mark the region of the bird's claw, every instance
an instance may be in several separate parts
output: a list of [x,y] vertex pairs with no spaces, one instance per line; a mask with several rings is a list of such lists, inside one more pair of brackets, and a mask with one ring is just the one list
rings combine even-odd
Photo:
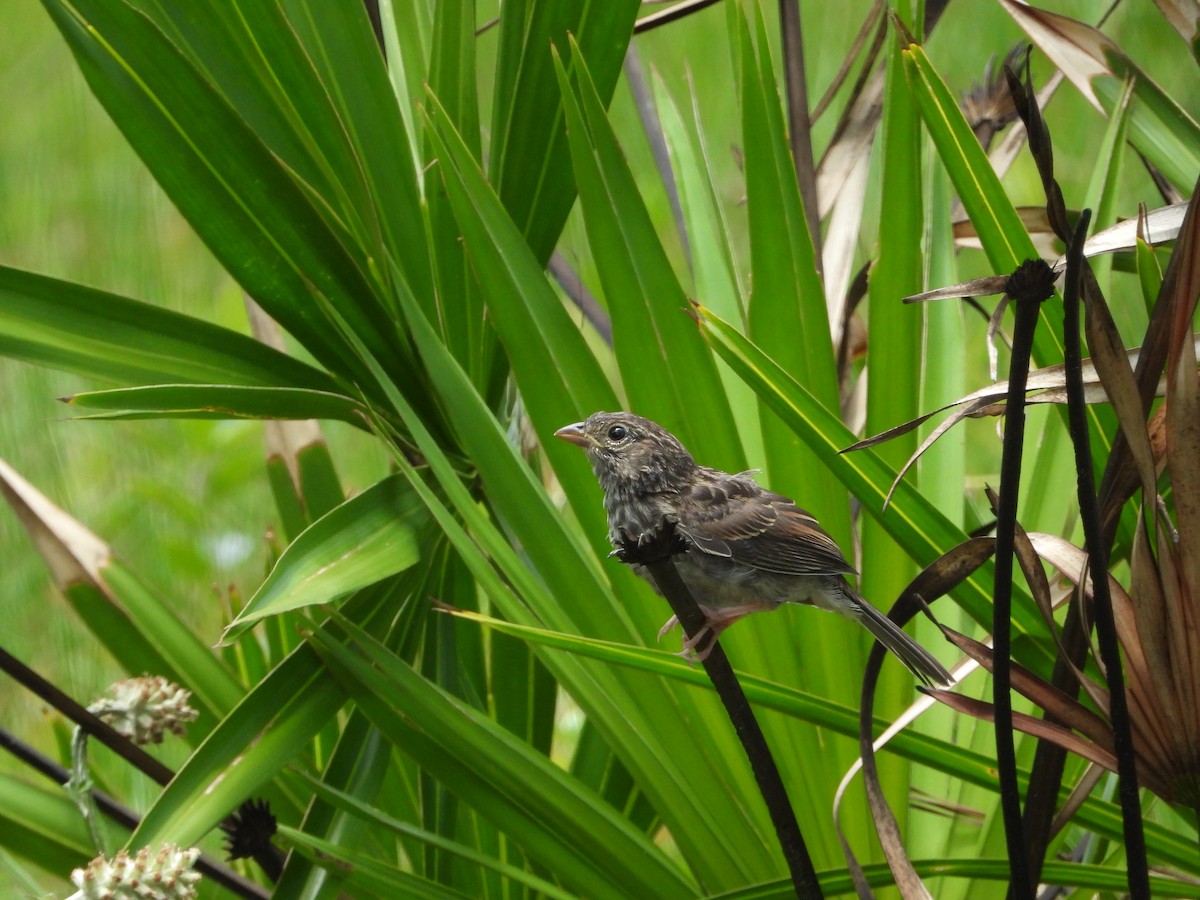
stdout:
[[[673,654],[683,659],[692,665],[707,659],[716,643],[716,636],[720,629],[715,630],[711,622],[703,627],[696,635],[684,637],[681,650]],[[672,615],[660,629],[657,636],[659,642],[669,632],[680,624],[677,616]],[[696,650],[697,644],[706,643],[701,650]]]

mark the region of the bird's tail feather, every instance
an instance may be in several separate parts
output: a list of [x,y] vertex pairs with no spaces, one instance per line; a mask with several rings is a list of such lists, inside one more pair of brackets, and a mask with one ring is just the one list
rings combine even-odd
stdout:
[[948,686],[952,684],[952,677],[936,658],[881,612],[860,597],[857,604],[861,612],[858,620],[920,680],[927,685]]

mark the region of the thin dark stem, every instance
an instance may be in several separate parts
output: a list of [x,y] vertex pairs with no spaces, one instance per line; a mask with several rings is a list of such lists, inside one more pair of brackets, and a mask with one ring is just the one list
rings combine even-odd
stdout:
[[[1061,190],[1054,177],[1051,136],[1040,110],[1031,77],[1029,55],[1025,54],[1018,65],[1015,59],[1005,64],[1005,74],[1015,109],[1025,126],[1029,147],[1042,179],[1047,203],[1047,216],[1058,237],[1069,246],[1073,238],[1068,225],[1070,219]],[[1024,816],[1026,844],[1028,848],[1029,881],[1032,885],[1040,882],[1044,858],[1051,839],[1067,755],[1064,749],[1048,741],[1039,741],[1027,789]],[[1078,696],[1080,685],[1076,674],[1084,665],[1088,648],[1087,616],[1083,615],[1079,606],[1073,604],[1068,611],[1062,630],[1062,653],[1056,661],[1051,684],[1073,700]],[[1053,722],[1055,718],[1047,712],[1046,720]]]
[[[72,774],[63,767],[5,730],[0,729],[0,747],[7,750],[24,763],[59,785],[65,784]],[[220,862],[202,854],[195,863],[195,868],[208,878],[239,896],[249,898],[266,898],[270,896],[268,890],[250,881]],[[134,812],[102,791],[92,790],[91,794],[99,810],[107,817],[132,831],[139,825],[140,819]]]
[[[67,769],[5,730],[0,729],[0,747],[8,751],[23,763],[60,786],[66,783],[72,775]],[[92,794],[99,809],[112,820],[131,830],[135,829],[139,823],[139,818],[133,811],[102,791],[93,790]]]
[[[149,778],[165,787],[175,775],[173,771],[34,671],[0,647],[0,669],[47,703]],[[253,859],[272,880],[277,880],[282,868],[283,854],[276,846],[269,845],[254,852]],[[231,817],[224,820],[228,823],[234,821]]]
[[997,518],[996,557],[994,581],[993,642],[994,649],[993,694],[997,767],[1011,878],[1011,896],[1020,900],[1033,897],[1022,821],[1020,789],[1017,778],[1012,713],[1010,660],[1011,652],[1011,611],[1015,538],[1025,423],[1025,394],[1034,336],[1042,302],[1053,289],[1053,276],[1046,264],[1026,261],[1009,280],[1007,292],[1013,300],[1014,324]]
[[[818,878],[777,766],[750,705],[719,642],[711,638],[707,645],[699,649],[705,655],[702,664],[722,702],[747,755],[779,840],[797,895],[803,899],[824,897]],[[667,600],[685,632],[691,637],[702,634],[707,625],[706,618],[682,580],[671,556],[681,549],[673,524],[665,523],[649,542],[632,539],[620,548],[622,560],[629,562],[636,561],[646,566],[658,589]]]
[[364,5],[378,46],[386,60],[386,44],[383,29],[382,18],[378,0],[364,0]]
[[173,771],[60,690],[0,647],[0,669],[21,684],[144,774],[164,787],[174,775]]
[[1107,576],[1108,561],[1095,485],[1081,367],[1082,354],[1079,327],[1080,293],[1086,265],[1082,250],[1091,216],[1091,210],[1083,210],[1077,225],[1069,254],[1064,291],[1064,357],[1068,404],[1068,415],[1075,454],[1078,500],[1088,554],[1093,594],[1093,607],[1100,655],[1106,669],[1114,747],[1119,778],[1119,795],[1122,811],[1128,885],[1131,898],[1150,898],[1145,842],[1136,772],[1136,764],[1120,652]]
[[678,187],[670,161],[670,154],[655,103],[636,44],[631,42],[627,50],[623,67],[636,110],[650,149],[655,166],[666,192],[676,229],[688,268],[692,264],[690,243],[681,204]]
[[605,344],[611,347],[613,342],[611,317],[591,292],[586,288],[577,272],[557,249],[552,254],[547,266],[548,271],[562,289],[569,300],[576,305],[584,317],[595,330]]
[[[1024,815],[1025,838],[1029,851],[1029,880],[1034,884],[1040,882],[1044,856],[1053,836],[1052,830],[1068,753],[1050,741],[1039,741],[1036,748],[1030,778],[1027,785]],[[1088,644],[1086,626],[1078,604],[1071,604],[1067,611],[1062,631],[1063,653],[1056,659],[1050,682],[1072,700],[1078,697],[1079,683],[1076,674],[1086,663]],[[1049,722],[1062,724],[1058,718],[1048,713],[1043,717]]]
[[719,2],[719,0],[684,0],[665,9],[640,18],[636,21],[633,30],[636,35],[684,18]]
[[814,258],[818,273],[822,271],[821,239],[819,209],[816,188],[816,170],[812,146],[811,124],[809,116],[807,82],[804,66],[804,53],[799,0],[779,0],[780,25],[786,89],[786,102],[789,120],[789,141],[807,225],[814,252]]

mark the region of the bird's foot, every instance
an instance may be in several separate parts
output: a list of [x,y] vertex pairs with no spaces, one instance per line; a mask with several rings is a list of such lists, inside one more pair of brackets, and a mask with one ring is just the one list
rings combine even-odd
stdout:
[[[697,662],[702,662],[707,659],[715,644],[717,636],[731,623],[725,620],[708,618],[704,626],[696,634],[684,637],[681,650],[674,654],[693,665]],[[680,624],[677,616],[673,615],[662,627],[659,631],[657,637],[659,641],[669,632]],[[705,645],[700,649],[696,649],[699,644]]]
[[677,616],[672,615],[664,624],[657,633],[657,640],[661,641],[664,636],[680,624]]

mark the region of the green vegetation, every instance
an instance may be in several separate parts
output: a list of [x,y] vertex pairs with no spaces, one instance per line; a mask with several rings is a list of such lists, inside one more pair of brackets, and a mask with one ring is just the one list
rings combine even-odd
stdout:
[[[268,799],[289,861],[274,887],[253,863],[233,866],[275,896],[788,896],[787,867],[743,750],[704,675],[653,643],[667,606],[608,554],[600,492],[582,454],[551,434],[598,409],[629,408],[669,426],[701,462],[758,476],[814,513],[859,569],[861,592],[884,610],[993,516],[983,486],[1000,486],[996,419],[961,421],[924,453],[884,503],[896,475],[939,419],[862,450],[839,451],[989,385],[987,319],[957,299],[903,305],[900,298],[1060,254],[1036,165],[1009,126],[989,136],[980,109],[1008,97],[998,60],[1032,39],[1033,87],[1069,76],[1042,108],[1069,219],[1090,208],[1094,231],[1191,194],[1200,166],[1200,78],[1192,43],[1157,6],[1122,4],[1095,33],[1104,5],[1082,0],[1052,6],[1090,27],[1050,33],[1010,4],[950,4],[924,39],[921,3],[800,3],[811,132],[790,133],[777,6],[732,0],[631,37],[639,2],[534,3],[445,2],[383,3],[379,35],[358,4],[21,0],[6,18],[5,128],[0,130],[0,364],[4,395],[0,483],[13,514],[0,515],[6,650],[85,706],[121,675],[160,674],[190,690],[198,719],[153,752],[178,775],[165,789],[92,740],[90,779],[141,817],[136,830],[106,823],[107,853],[171,842],[223,857],[217,825],[249,798]],[[1146,439],[1142,407],[1092,405],[1087,422],[1098,480],[1121,428],[1134,439],[1139,475],[1110,508],[1121,639],[1136,607],[1163,610],[1128,643],[1132,716],[1143,730],[1200,721],[1181,612],[1200,591],[1200,477],[1182,447],[1195,446],[1194,284],[1162,280],[1164,266],[1198,258],[1194,241],[1093,259],[1117,332],[1091,320],[1087,342],[1164,349],[1174,457]],[[859,756],[858,714],[870,643],[858,627],[806,607],[749,617],[721,638],[763,726],[826,893],[852,892],[838,828],[875,886],[892,883],[859,775],[831,814],[840,782]],[[937,898],[1004,896],[1008,872],[991,725],[935,703],[878,754],[879,778],[918,874]],[[55,891],[98,851],[66,794],[14,758],[0,761],[0,893]],[[1147,851],[1156,895],[1198,896],[1194,777],[1139,745]],[[1094,892],[1125,891],[1126,848],[1115,777],[1106,773],[1048,845],[1042,881]],[[1031,406],[1018,518],[1025,529],[1083,543],[1065,407]],[[1013,659],[1047,680],[1059,649],[1037,605],[1079,575],[1078,557],[1035,540],[1043,559],[1065,573],[1046,593],[1019,578],[1013,601]],[[69,767],[70,723],[8,678],[0,679],[5,731]],[[992,563],[985,563],[932,608],[942,623],[980,639],[991,629]],[[1112,751],[1101,689],[1055,708],[1085,748]],[[872,708],[877,735],[919,698],[900,665],[886,661]],[[1063,363],[1062,299],[1045,303],[1032,365]],[[913,632],[949,666],[958,652],[924,619]],[[1018,780],[1036,779],[1035,739],[1017,741]],[[976,671],[955,692],[989,702],[990,681]],[[1144,567],[1179,557],[1178,591]],[[1060,701],[1035,691],[1015,705],[1032,716]],[[1174,331],[1146,334],[1155,309],[1175,310]],[[1061,797],[1091,773],[1068,755]],[[1099,381],[1133,396],[1108,354]],[[1138,489],[1163,494],[1169,519],[1157,522]],[[1167,671],[1179,679],[1169,700],[1149,696]],[[231,895],[206,877],[203,896]]]

